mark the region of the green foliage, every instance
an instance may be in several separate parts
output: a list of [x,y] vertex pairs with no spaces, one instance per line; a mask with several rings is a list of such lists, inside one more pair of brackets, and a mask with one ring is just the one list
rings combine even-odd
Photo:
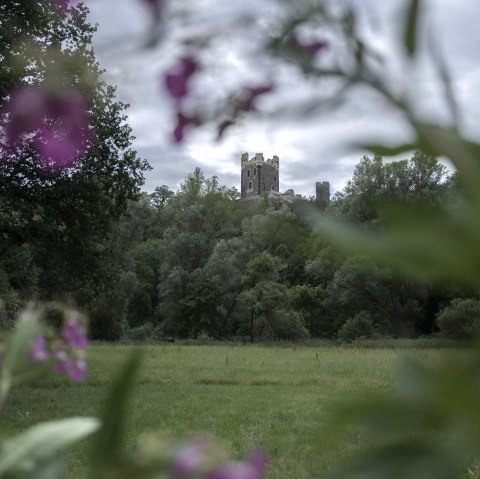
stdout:
[[325,314],[325,309],[324,302],[327,296],[327,291],[321,287],[315,287],[304,285],[299,285],[290,289],[290,300],[292,308],[299,313],[303,319],[304,324],[310,335],[314,337],[329,338],[333,336],[334,330],[334,325]]
[[88,150],[67,170],[50,170],[43,167],[37,152],[30,145],[34,138],[30,137],[12,154],[2,147],[0,154],[0,250],[1,254],[0,267],[6,272],[11,288],[17,292],[24,303],[28,299],[39,298],[48,300],[71,297],[84,308],[91,307],[96,300],[98,291],[105,291],[112,286],[112,253],[109,242],[112,225],[126,210],[128,201],[136,197],[143,182],[143,172],[148,169],[148,163],[138,158],[130,147],[132,138],[130,127],[125,123],[125,105],[116,101],[114,88],[104,83],[91,46],[92,35],[96,28],[87,23],[88,9],[82,4],[71,7],[69,13],[64,15],[51,2],[7,2],[1,6],[2,27],[0,53],[6,66],[0,76],[0,124],[7,122],[5,103],[14,89],[26,85],[38,85],[47,90],[58,92],[80,91],[88,101],[91,127]]
[[454,339],[472,339],[480,333],[480,301],[475,299],[465,299],[455,298],[448,306],[441,310],[437,316],[436,321],[439,329],[446,337]]
[[[97,418],[76,417],[52,421],[37,424],[26,431],[8,439],[2,443],[2,449],[0,455],[0,477],[5,474],[20,473],[32,479],[37,476],[33,473],[38,473],[48,462],[55,458],[80,440],[88,436],[100,428],[100,422]],[[62,461],[55,475],[49,475],[51,479],[63,477],[66,464]]]
[[338,331],[338,338],[342,341],[349,342],[358,339],[367,339],[373,337],[375,334],[375,328],[371,317],[367,311],[362,311],[346,321]]

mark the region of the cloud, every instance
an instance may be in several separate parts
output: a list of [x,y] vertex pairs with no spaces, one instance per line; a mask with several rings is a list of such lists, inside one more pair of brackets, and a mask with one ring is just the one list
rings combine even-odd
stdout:
[[[339,190],[351,176],[355,165],[366,151],[351,145],[379,140],[394,142],[408,140],[411,134],[401,114],[386,106],[385,102],[364,88],[357,88],[348,95],[348,101],[337,109],[315,111],[309,115],[299,107],[304,103],[309,107],[332,86],[328,83],[303,82],[301,74],[288,66],[276,72],[276,80],[284,86],[277,97],[265,98],[262,104],[270,112],[279,106],[293,105],[297,111],[289,108],[284,115],[277,114],[273,117],[252,118],[231,128],[222,141],[215,141],[216,135],[212,128],[199,129],[192,134],[184,145],[177,147],[170,142],[173,119],[170,100],[161,92],[161,74],[178,52],[169,45],[161,49],[146,50],[141,48],[148,22],[146,11],[138,0],[122,0],[112,9],[111,0],[96,0],[88,3],[91,9],[90,19],[100,26],[94,40],[96,53],[108,81],[118,85],[118,98],[130,104],[128,121],[136,138],[134,145],[140,155],[148,160],[155,169],[147,174],[146,190],[151,191],[162,183],[175,189],[181,180],[197,166],[201,167],[207,176],[217,175],[222,184],[239,187],[240,155],[247,150],[251,154],[262,151],[268,158],[275,154],[280,157],[280,185],[283,190],[293,188],[297,193],[314,194],[316,181],[331,181],[332,190]],[[258,81],[269,68],[255,56],[259,40],[269,34],[269,28],[278,13],[270,0],[250,0],[242,2],[226,2],[222,0],[205,0],[202,5],[210,5],[210,11],[200,22],[205,30],[220,29],[226,34],[226,42],[210,52],[204,60],[212,66],[207,77],[194,87],[210,93],[202,97],[206,108],[214,108],[218,97],[223,94],[221,86]],[[460,3],[449,0],[431,0],[426,2],[425,26],[420,39],[425,45],[429,36],[436,34],[435,44],[442,49],[449,66],[462,111],[462,123],[466,132],[472,136],[478,132],[480,75],[477,50],[480,43],[480,30],[476,26],[480,5],[477,0],[464,0]],[[361,3],[362,33],[386,56],[385,73],[391,83],[400,86],[404,82],[418,93],[410,97],[418,112],[427,119],[449,121],[448,112],[442,100],[442,89],[435,69],[425,54],[409,65],[397,63],[396,41],[401,33],[400,14],[406,3],[365,0]],[[240,14],[246,23],[243,30],[232,32],[233,19]],[[183,2],[171,2],[172,8],[182,9]],[[252,38],[251,45],[242,40]]]

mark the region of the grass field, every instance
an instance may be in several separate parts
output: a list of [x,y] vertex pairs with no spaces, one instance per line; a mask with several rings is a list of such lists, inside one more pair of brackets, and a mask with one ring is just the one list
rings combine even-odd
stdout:
[[[168,437],[175,439],[189,438],[202,434],[211,435],[225,442],[234,457],[244,457],[253,446],[262,446],[271,456],[270,479],[286,479],[307,477],[316,472],[331,469],[366,445],[359,431],[353,430],[335,437],[329,437],[325,425],[329,408],[341,401],[363,394],[387,394],[393,389],[396,367],[404,352],[391,349],[376,349],[236,346],[223,345],[207,346],[149,345],[144,348],[144,358],[130,405],[131,412],[127,426],[127,444],[132,444],[142,432],[161,431]],[[85,383],[78,385],[72,384],[62,377],[53,377],[35,388],[21,387],[13,391],[2,416],[2,428],[8,432],[18,432],[37,422],[77,415],[98,415],[109,384],[133,346],[107,344],[90,346],[88,355],[89,375]],[[89,442],[85,442],[72,451],[70,477],[81,477]],[[416,352],[427,360],[438,355],[440,350],[422,350]]]

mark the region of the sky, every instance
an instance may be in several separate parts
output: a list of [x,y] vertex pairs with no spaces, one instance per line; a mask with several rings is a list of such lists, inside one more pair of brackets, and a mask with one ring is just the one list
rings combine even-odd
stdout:
[[[150,24],[149,12],[141,0],[87,0],[91,22],[99,25],[94,38],[94,48],[107,82],[116,85],[118,99],[130,104],[127,120],[135,137],[133,144],[140,157],[147,159],[153,168],[146,175],[145,190],[150,192],[163,183],[175,191],[186,175],[199,166],[207,176],[217,175],[221,185],[240,187],[240,154],[262,152],[269,158],[277,154],[280,158],[280,190],[294,189],[297,194],[315,195],[315,181],[330,181],[332,193],[341,190],[353,173],[355,165],[367,151],[353,145],[381,140],[397,143],[410,138],[410,132],[400,115],[363,88],[349,94],[347,102],[333,110],[323,111],[307,116],[294,111],[294,107],[328,90],[329,86],[300,81],[299,73],[289,68],[274,73],[284,88],[271,98],[262,98],[259,105],[268,115],[246,120],[229,129],[222,140],[217,141],[214,129],[207,127],[196,129],[181,146],[173,144],[171,137],[174,121],[172,101],[162,88],[162,72],[169,68],[181,53],[175,43],[164,39],[154,48],[144,49],[146,33]],[[261,81],[271,71],[271,64],[258,58],[256,49],[281,13],[275,8],[274,0],[174,0],[177,10],[196,3],[194,21],[182,23],[184,29],[206,34],[213,31],[224,39],[203,61],[210,73],[192,89],[202,97],[204,108],[213,108],[222,96],[222,84],[231,86]],[[442,51],[452,77],[454,89],[460,106],[462,131],[469,137],[478,138],[478,119],[480,115],[480,30],[477,25],[480,14],[480,2],[476,0],[424,0],[422,45],[431,40]],[[407,87],[417,112],[423,118],[443,123],[449,122],[437,77],[427,56],[421,54],[412,69],[393,61],[387,65],[391,81]],[[395,57],[402,10],[407,3],[402,0],[350,0],[361,17],[362,35],[389,59]],[[179,31],[166,28],[165,38],[179,36]],[[237,18],[243,18],[248,22],[235,32]],[[286,114],[276,114],[281,107]]]

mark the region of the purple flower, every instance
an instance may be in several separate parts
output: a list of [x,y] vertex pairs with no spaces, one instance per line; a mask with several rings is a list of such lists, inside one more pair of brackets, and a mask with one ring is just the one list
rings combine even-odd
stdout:
[[189,117],[185,116],[181,111],[177,111],[177,123],[175,128],[173,132],[173,138],[175,143],[181,143],[184,138],[184,131],[186,127],[191,126],[195,127],[200,125],[201,121],[197,118]]
[[84,360],[76,358],[70,358],[65,364],[67,374],[72,381],[77,382],[82,382],[86,378],[87,370],[86,364]]
[[249,111],[254,109],[255,104],[257,97],[265,94],[271,92],[275,87],[271,84],[265,84],[267,85],[262,85],[255,87],[245,87],[242,93],[242,97],[240,101],[240,105],[239,106],[240,110]]
[[255,452],[250,455],[248,460],[244,462],[232,462],[219,467],[209,474],[207,475],[207,479],[261,479],[265,477],[267,462],[266,456],[261,452]]
[[62,334],[67,343],[71,348],[78,349],[85,349],[88,343],[85,328],[78,314],[74,313],[67,319]]
[[191,77],[198,69],[198,65],[194,58],[190,57],[185,57],[180,59],[178,63],[169,72],[165,74],[164,79],[165,87],[170,95],[177,103],[184,99],[189,93],[188,84]]
[[41,333],[34,338],[30,344],[29,353],[29,357],[32,362],[44,362],[49,360],[49,355],[47,350],[44,336]]
[[77,156],[85,151],[86,145],[86,133],[88,129],[88,120],[86,104],[84,98],[80,93],[73,91],[65,95],[49,93],[38,88],[29,86],[18,89],[12,95],[8,106],[9,110],[9,121],[6,127],[6,137],[7,143],[12,149],[26,135],[36,134],[34,138],[34,144],[46,167],[61,168],[69,166]]
[[196,477],[204,466],[206,462],[210,448],[209,443],[204,439],[197,439],[186,446],[177,453],[171,470],[171,475],[176,479],[186,479],[190,477]]
[[64,351],[63,350],[59,350],[55,352],[55,358],[60,361],[55,365],[54,372],[59,373],[66,373],[67,369],[67,363],[69,359],[69,358],[68,354]]

